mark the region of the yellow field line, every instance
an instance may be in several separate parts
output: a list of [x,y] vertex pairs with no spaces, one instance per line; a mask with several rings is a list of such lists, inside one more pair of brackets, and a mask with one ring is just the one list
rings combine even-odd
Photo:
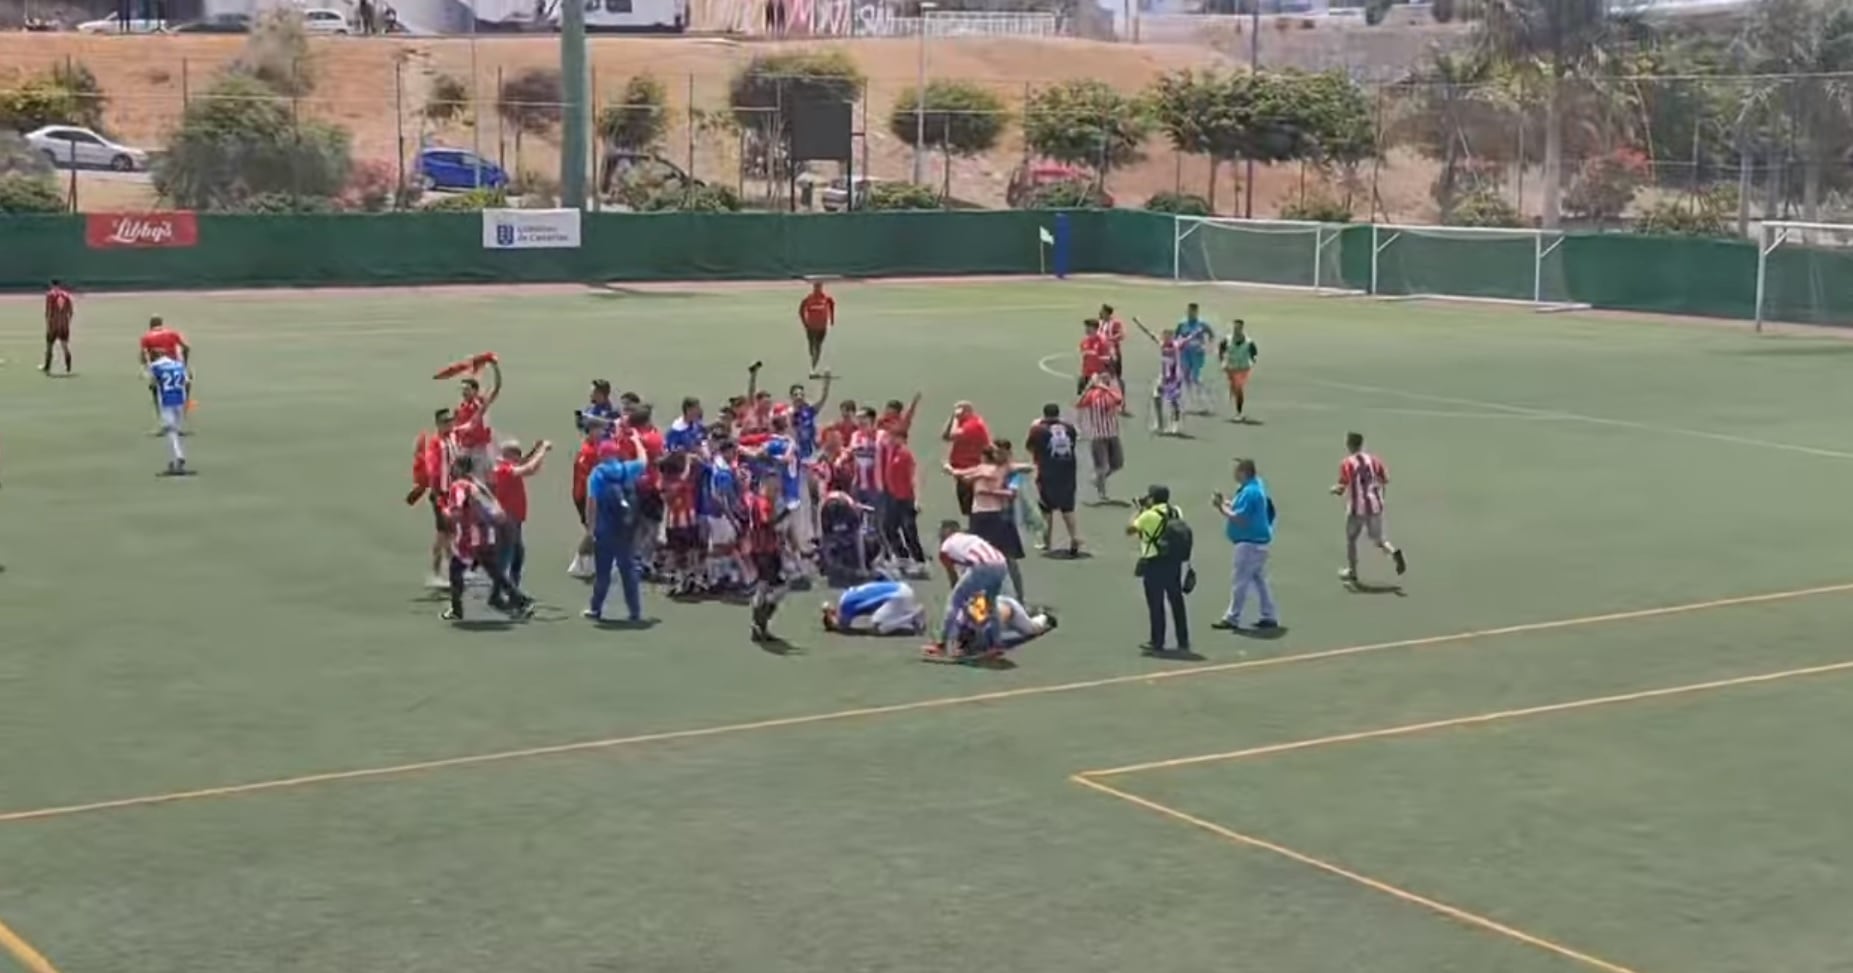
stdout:
[[1360,873],[1327,860],[1315,857],[1267,840],[1239,832],[1180,810],[1078,774],[1071,779],[1081,785],[1245,846],[1268,852],[1469,925],[1608,973],[1637,973],[1633,969],[1524,931],[1490,918]]
[[4,922],[0,920],[0,946],[30,973],[58,973],[56,967],[42,954]]
[[1188,679],[1215,674],[1291,666],[1401,649],[1414,649],[1506,636],[1669,616],[1728,607],[1776,602],[1853,591],[1853,582],[1493,628],[1442,635],[1365,644],[1295,655],[1206,665],[891,704],[853,708],[829,712],[525,748],[376,767],[326,772],[221,786],[1,813],[0,824],[47,819],[86,813],[242,795],[330,783],[394,777],[438,770],[683,740],[739,734],[1089,690],[1106,687]]
[[1853,670],[1853,660],[1840,662],[1562,702],[1320,737],[1225,752],[1168,759],[1082,772],[1079,776],[1097,779],[1201,764],[1232,761],[1362,741],[1406,736],[1446,729],[1500,722],[1528,717],[1707,692],[1722,689]]

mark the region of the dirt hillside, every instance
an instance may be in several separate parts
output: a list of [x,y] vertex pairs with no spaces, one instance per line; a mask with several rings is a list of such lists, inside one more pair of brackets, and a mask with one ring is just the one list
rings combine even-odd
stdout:
[[[392,161],[413,152],[422,138],[481,149],[513,169],[557,172],[557,151],[545,136],[522,138],[517,156],[515,133],[493,111],[499,80],[526,68],[558,66],[557,39],[536,37],[434,38],[343,38],[314,41],[315,91],[294,105],[301,115],[336,122],[353,132],[356,158]],[[240,52],[243,38],[223,36],[97,37],[68,34],[0,34],[0,87],[68,58],[89,65],[109,96],[107,122],[114,135],[132,144],[159,147],[187,102]],[[698,131],[689,111],[725,108],[729,78],[754,55],[780,46],[715,38],[594,37],[590,46],[596,97],[609,100],[629,75],[649,71],[668,86],[671,122],[661,152],[708,182],[738,182],[738,146],[732,137]],[[947,39],[930,41],[927,68],[932,76],[977,80],[994,88],[1014,109],[1037,84],[1077,77],[1100,78],[1131,92],[1166,70],[1223,63],[1226,56],[1204,46],[1105,43],[1067,39]],[[840,47],[850,51],[870,80],[867,100],[868,170],[878,178],[905,179],[910,174],[911,150],[887,132],[887,117],[898,95],[916,81],[918,45],[911,39],[867,39],[790,45]],[[1144,163],[1113,174],[1109,186],[1122,205],[1137,205],[1156,192],[1181,186],[1200,193],[1207,189],[1208,167],[1201,159],[1181,158],[1156,138]],[[1014,126],[1001,146],[985,157],[952,163],[951,183],[954,196],[1000,207],[1008,173],[1024,153]],[[433,78],[441,74],[470,79],[473,65],[482,122],[434,129],[421,115]],[[1294,167],[1262,172],[1255,190],[1256,215],[1268,215],[1299,192],[1303,175]],[[144,186],[116,182],[83,193],[86,209],[152,204]],[[1406,190],[1386,182],[1386,201],[1417,209],[1426,183],[1419,178]],[[1231,213],[1236,193],[1227,172],[1217,193],[1219,210]],[[940,160],[933,159],[933,182],[941,179]]]

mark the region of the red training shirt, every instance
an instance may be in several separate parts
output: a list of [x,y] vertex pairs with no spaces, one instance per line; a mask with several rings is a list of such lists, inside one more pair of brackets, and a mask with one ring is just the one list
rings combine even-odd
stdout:
[[67,320],[74,310],[73,298],[70,292],[61,287],[53,287],[46,292],[45,299],[45,314],[48,322],[56,322]]
[[982,451],[992,442],[986,422],[975,411],[955,427],[947,461],[956,468],[963,469],[978,465],[982,460]]
[[1106,370],[1108,361],[1114,356],[1113,343],[1099,333],[1082,337],[1079,345],[1081,364],[1081,378],[1087,378]]
[[169,357],[178,358],[181,346],[186,343],[180,331],[162,327],[148,330],[140,339],[140,348],[151,360],[157,352],[165,353]]
[[823,330],[834,325],[834,299],[828,295],[820,292],[814,292],[803,298],[799,306],[799,316],[802,323],[808,330]]
[[572,497],[576,503],[583,503],[587,495],[587,483],[590,473],[599,464],[601,449],[606,441],[585,441],[581,446],[574,459],[572,471]]
[[492,490],[498,502],[503,508],[509,519],[517,523],[525,523],[528,510],[528,502],[525,479],[516,472],[516,463],[503,459],[496,464],[493,471]]
[[911,502],[916,499],[916,460],[910,448],[905,443],[893,442],[886,452],[883,474],[883,481],[886,494],[896,500]]
[[493,433],[487,424],[483,398],[478,397],[461,401],[453,411],[454,419],[452,436],[459,446],[467,450],[474,450],[487,447],[493,439]]

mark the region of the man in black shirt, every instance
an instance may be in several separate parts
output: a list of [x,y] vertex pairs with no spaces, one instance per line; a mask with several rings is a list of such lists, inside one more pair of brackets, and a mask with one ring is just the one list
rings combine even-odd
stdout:
[[1055,515],[1059,513],[1068,535],[1067,557],[1079,556],[1081,544],[1077,533],[1074,513],[1076,500],[1078,463],[1077,452],[1078,434],[1075,426],[1062,418],[1059,406],[1052,403],[1044,405],[1042,418],[1032,425],[1025,441],[1035,463],[1039,507],[1044,519],[1043,533],[1038,548],[1052,553]]

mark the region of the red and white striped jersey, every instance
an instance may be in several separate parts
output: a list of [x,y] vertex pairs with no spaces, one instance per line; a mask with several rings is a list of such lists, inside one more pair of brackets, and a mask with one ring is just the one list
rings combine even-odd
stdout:
[[479,553],[492,550],[495,545],[494,521],[490,512],[486,510],[475,483],[467,479],[453,481],[447,489],[445,513],[451,524],[450,548],[454,556],[461,560],[470,561]]
[[940,546],[940,557],[943,562],[951,566],[968,568],[981,565],[1002,565],[1006,563],[1004,555],[984,539],[968,532],[958,532],[945,539]]
[[701,466],[691,461],[680,474],[664,474],[660,488],[664,506],[664,526],[670,529],[691,528],[697,525],[698,515],[698,494]]
[[875,429],[858,429],[852,436],[849,444],[849,452],[854,462],[854,486],[857,491],[871,493],[880,492],[880,435]]
[[1378,515],[1384,511],[1384,489],[1389,481],[1386,467],[1379,457],[1361,450],[1346,457],[1340,464],[1338,484],[1346,501],[1348,514],[1357,515]]
[[1087,390],[1079,399],[1076,406],[1076,425],[1082,437],[1088,439],[1100,439],[1113,438],[1120,435],[1120,413],[1124,400],[1118,390],[1108,387],[1095,387]]

